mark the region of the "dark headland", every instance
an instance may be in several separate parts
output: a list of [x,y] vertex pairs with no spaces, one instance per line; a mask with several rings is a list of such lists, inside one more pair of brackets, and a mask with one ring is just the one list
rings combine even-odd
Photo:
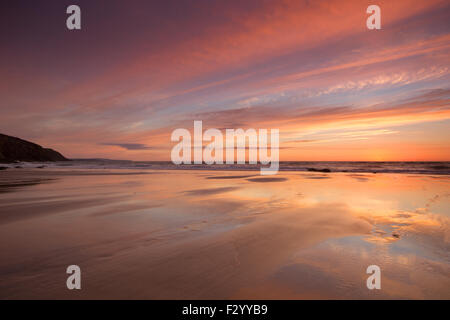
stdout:
[[2,134],[0,134],[0,163],[9,163],[19,161],[35,162],[56,161],[68,161],[69,159],[65,158],[62,154],[52,149],[44,148],[37,144],[18,138]]

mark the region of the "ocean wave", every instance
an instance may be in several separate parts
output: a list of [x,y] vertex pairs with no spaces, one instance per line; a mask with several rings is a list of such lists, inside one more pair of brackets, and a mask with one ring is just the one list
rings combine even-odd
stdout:
[[[279,163],[279,171],[295,171],[318,172],[327,173],[332,172],[367,173],[398,173],[419,174],[450,175],[450,162],[329,162],[314,162],[310,161],[306,162],[299,162],[287,161]],[[212,165],[200,164],[188,164],[176,165],[168,161],[141,161],[119,160],[95,159],[76,159],[69,162],[22,162],[11,164],[7,164],[2,166],[15,169],[28,168],[52,168],[93,169],[128,169],[175,170],[209,170],[232,171],[259,171],[262,166],[261,164],[216,164]]]

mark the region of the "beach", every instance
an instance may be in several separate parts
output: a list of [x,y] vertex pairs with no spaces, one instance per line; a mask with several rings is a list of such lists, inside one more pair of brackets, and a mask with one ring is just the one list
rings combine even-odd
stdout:
[[[440,174],[282,171],[271,177],[260,176],[258,171],[52,168],[9,168],[0,172],[0,299],[450,299],[450,175]],[[81,269],[81,290],[67,290],[66,285],[66,267],[77,264]],[[368,290],[366,268],[377,264],[381,270],[381,290]]]

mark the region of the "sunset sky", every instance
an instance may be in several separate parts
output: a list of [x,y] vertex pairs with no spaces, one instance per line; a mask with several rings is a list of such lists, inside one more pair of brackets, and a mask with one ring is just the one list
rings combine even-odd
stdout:
[[[69,158],[101,158],[143,160],[170,160],[170,151],[174,144],[169,138],[175,128],[193,129],[193,120],[203,120],[203,128],[278,128],[280,132],[280,160],[362,160],[366,161],[413,160],[450,160],[450,2],[445,0],[333,1],[196,0],[156,1],[141,0],[125,1],[47,1],[38,3],[22,0],[7,1],[0,4],[0,112],[0,132],[32,141],[59,151]],[[71,4],[79,4],[82,14],[82,31],[69,31],[66,27],[66,7]],[[381,7],[381,30],[368,30],[366,8],[373,3]]]

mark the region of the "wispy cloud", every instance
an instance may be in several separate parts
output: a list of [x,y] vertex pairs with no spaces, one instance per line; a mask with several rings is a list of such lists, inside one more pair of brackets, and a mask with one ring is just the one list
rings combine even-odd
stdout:
[[[3,132],[56,148],[70,157],[99,157],[166,160],[170,157],[170,133],[175,127],[191,128],[193,120],[203,120],[206,127],[225,128],[279,128],[282,142],[297,141],[304,147],[320,145],[324,148],[316,157],[327,158],[332,150],[330,132],[336,132],[332,143],[342,146],[359,141],[379,141],[383,139],[400,139],[405,146],[434,146],[436,152],[429,152],[429,159],[446,157],[445,147],[450,141],[442,141],[439,129],[430,127],[418,137],[405,134],[406,130],[420,132],[427,123],[449,120],[449,82],[450,26],[448,22],[449,3],[444,0],[413,0],[395,1],[381,0],[377,3],[382,9],[382,31],[370,31],[365,28],[366,4],[358,0],[305,1],[297,0],[262,2],[258,0],[249,0],[244,3],[233,1],[182,1],[177,4],[179,10],[174,10],[172,5],[140,0],[132,6],[116,3],[101,11],[104,18],[95,20],[94,25],[69,41],[52,17],[59,9],[49,2],[40,13],[34,13],[18,2],[6,10],[16,10],[28,18],[12,22],[8,46],[0,52],[2,111],[0,126]],[[47,26],[30,32],[23,21],[35,21]],[[303,155],[293,146],[284,146],[293,152],[280,155],[294,159]],[[100,10],[95,1],[82,5],[89,12]],[[113,31],[108,21],[117,21]]]

